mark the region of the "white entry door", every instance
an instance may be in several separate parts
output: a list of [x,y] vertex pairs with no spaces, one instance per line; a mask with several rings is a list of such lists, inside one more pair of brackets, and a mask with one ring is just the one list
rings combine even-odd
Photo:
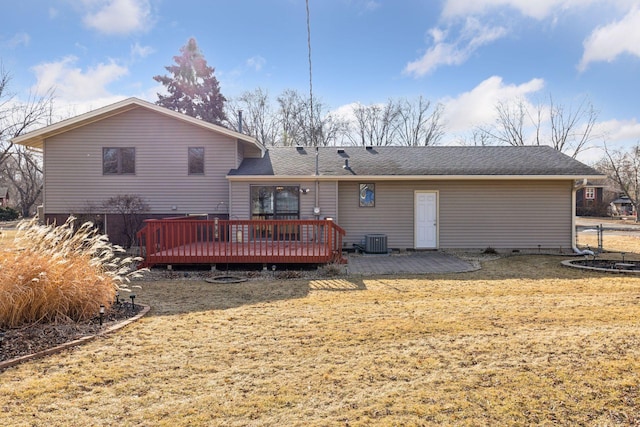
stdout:
[[415,245],[416,249],[433,249],[437,248],[437,203],[438,201],[437,192],[416,191],[415,196],[415,200],[414,204],[415,208]]

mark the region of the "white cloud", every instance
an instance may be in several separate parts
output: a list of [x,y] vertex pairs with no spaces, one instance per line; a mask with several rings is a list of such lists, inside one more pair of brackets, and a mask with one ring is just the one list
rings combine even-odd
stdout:
[[156,50],[149,46],[141,46],[137,41],[135,44],[131,46],[131,53],[132,57],[137,58],[144,58],[155,52],[155,51]]
[[102,64],[83,70],[75,65],[77,58],[73,56],[68,56],[57,62],[42,63],[32,68],[37,77],[37,84],[33,89],[35,93],[41,93],[50,89],[54,88],[56,100],[68,102],[87,101],[103,98],[108,98],[112,96],[107,89],[108,85],[128,73],[127,69],[113,62]]
[[134,32],[147,30],[151,25],[151,10],[148,0],[84,0],[84,4],[90,9],[83,18],[84,25],[106,34],[125,35]]
[[636,141],[640,140],[640,123],[638,123],[636,119],[622,120],[613,119],[607,121],[596,123],[593,133],[597,135],[602,135],[605,140],[613,142]]
[[379,1],[371,0],[366,2],[365,9],[368,11],[372,11],[376,10],[381,7],[381,2]]
[[28,33],[20,32],[15,34],[15,35],[5,42],[5,44],[9,49],[13,49],[17,48],[21,46],[28,46],[30,42],[30,37]]
[[441,100],[445,107],[443,117],[447,133],[463,132],[471,130],[476,126],[493,123],[497,117],[495,106],[500,102],[518,101],[524,99],[530,94],[540,91],[544,86],[544,80],[536,78],[519,85],[505,84],[500,76],[492,76],[482,82],[470,91],[461,94],[454,98]]
[[261,56],[257,55],[246,60],[246,65],[250,68],[256,71],[260,71],[262,68],[266,63],[266,59]]
[[443,9],[442,15],[447,18],[462,16],[485,14],[491,12],[500,7],[509,7],[516,10],[525,16],[540,20],[547,17],[557,10],[564,10],[575,7],[582,7],[595,1],[593,0],[493,0],[446,0]]
[[420,59],[407,64],[404,70],[404,73],[418,77],[425,75],[442,65],[459,65],[465,62],[477,49],[506,35],[507,31],[505,27],[494,27],[484,26],[476,19],[470,17],[466,19],[464,26],[456,40],[447,42],[448,32],[437,28],[430,29],[429,33],[432,40],[433,44]]
[[620,55],[626,53],[640,57],[640,7],[635,7],[630,11],[619,21],[595,29],[591,34],[584,42],[584,52],[578,68],[580,71],[584,71],[590,62],[603,61],[611,62]]

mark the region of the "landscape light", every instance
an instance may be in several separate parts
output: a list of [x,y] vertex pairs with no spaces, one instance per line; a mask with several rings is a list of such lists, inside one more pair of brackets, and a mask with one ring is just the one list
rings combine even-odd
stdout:
[[105,307],[104,305],[100,305],[99,312],[99,323],[101,327],[103,324],[103,320],[105,311]]
[[4,332],[0,332],[0,347],[1,349],[4,340],[5,334]]
[[132,307],[133,308],[135,308],[135,304],[134,301],[136,296],[135,294],[131,294],[130,296]]
[[120,303],[119,298],[120,294],[119,296],[119,292],[116,292],[115,297],[115,303],[118,304]]

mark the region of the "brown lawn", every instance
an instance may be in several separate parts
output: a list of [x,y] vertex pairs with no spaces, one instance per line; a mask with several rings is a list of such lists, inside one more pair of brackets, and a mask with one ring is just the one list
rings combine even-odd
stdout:
[[472,273],[414,277],[390,277],[271,281],[254,279],[239,284],[213,284],[198,280],[169,280],[143,283],[135,300],[152,305],[151,314],[127,328],[72,350],[0,372],[0,425],[25,426],[74,425],[100,426],[123,425],[159,426],[330,425],[632,425],[640,422],[640,277],[587,272],[561,267],[559,256],[516,256],[483,263],[483,269]]

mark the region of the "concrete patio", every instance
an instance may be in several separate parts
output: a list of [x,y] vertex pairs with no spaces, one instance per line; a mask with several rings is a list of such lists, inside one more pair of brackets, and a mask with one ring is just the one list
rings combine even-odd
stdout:
[[463,260],[453,255],[437,251],[421,251],[417,252],[410,252],[398,254],[384,254],[380,255],[366,254],[349,254],[347,268],[349,274],[364,275],[395,274],[414,274],[437,273],[457,273],[477,270],[479,267],[474,263]]

